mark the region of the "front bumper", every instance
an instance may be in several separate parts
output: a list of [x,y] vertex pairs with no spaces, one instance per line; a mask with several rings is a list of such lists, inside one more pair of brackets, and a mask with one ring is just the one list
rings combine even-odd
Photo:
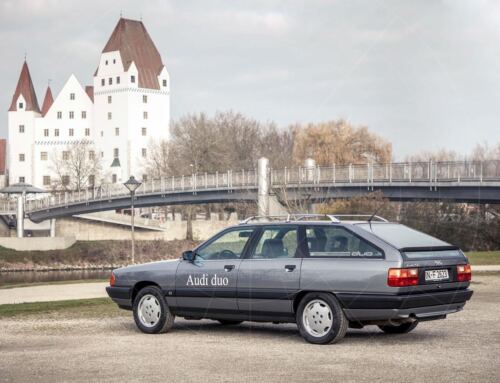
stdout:
[[132,309],[131,296],[131,288],[127,287],[106,286],[106,291],[109,297],[121,308],[126,309]]
[[447,291],[439,292],[398,295],[360,294],[347,294],[341,293],[336,295],[344,307],[344,311],[348,319],[357,321],[370,320],[403,319],[413,317],[422,320],[438,319],[444,317],[449,314],[462,310],[467,300],[471,298],[473,291],[469,289]]

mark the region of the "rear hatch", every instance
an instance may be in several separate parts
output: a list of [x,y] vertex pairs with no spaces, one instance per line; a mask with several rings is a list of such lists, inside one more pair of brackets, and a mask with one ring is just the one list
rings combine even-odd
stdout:
[[370,232],[399,250],[403,260],[402,268],[418,269],[418,285],[405,287],[400,292],[421,291],[440,291],[465,288],[470,284],[459,275],[463,266],[468,264],[468,259],[459,248],[429,235],[403,225],[394,223],[374,222],[372,223],[362,223],[358,226]]

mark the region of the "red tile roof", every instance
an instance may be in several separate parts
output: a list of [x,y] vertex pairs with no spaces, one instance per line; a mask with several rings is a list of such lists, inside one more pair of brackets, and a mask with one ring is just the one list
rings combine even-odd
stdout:
[[128,69],[133,61],[138,69],[138,84],[140,88],[160,89],[160,85],[157,77],[164,66],[160,55],[145,27],[141,21],[120,18],[120,19],[107,43],[102,51],[103,53],[115,51],[119,51],[126,72]]
[[94,87],[92,86],[86,86],[85,89],[85,91],[89,97],[92,101],[93,103],[94,101]]
[[53,98],[50,86],[48,86],[46,92],[43,102],[42,107],[42,111],[41,109],[42,116],[45,116],[49,110],[53,103]]
[[25,110],[28,111],[34,111],[40,113],[40,109],[38,104],[36,95],[33,84],[31,78],[28,66],[26,61],[25,61],[22,68],[15,92],[12,99],[11,105],[8,111],[17,111],[17,101],[19,96],[22,95],[24,98],[26,103]]

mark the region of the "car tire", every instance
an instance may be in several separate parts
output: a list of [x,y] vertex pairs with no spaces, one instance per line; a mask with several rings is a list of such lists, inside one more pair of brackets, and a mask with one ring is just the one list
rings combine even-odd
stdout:
[[232,320],[225,320],[219,319],[221,320],[216,320],[222,325],[238,325],[242,323],[244,321]]
[[414,321],[412,322],[408,322],[397,325],[380,325],[378,326],[381,330],[387,334],[401,334],[408,333],[417,327],[418,323],[418,321]]
[[156,286],[147,286],[139,291],[134,300],[133,309],[134,320],[138,328],[143,332],[149,334],[164,333],[171,329],[173,325],[175,317],[171,312],[160,289]]
[[303,297],[299,304],[296,315],[296,320],[301,336],[307,341],[314,344],[328,344],[335,343],[341,340],[346,334],[349,322],[345,316],[341,306],[335,297],[329,293],[319,293],[309,293]]

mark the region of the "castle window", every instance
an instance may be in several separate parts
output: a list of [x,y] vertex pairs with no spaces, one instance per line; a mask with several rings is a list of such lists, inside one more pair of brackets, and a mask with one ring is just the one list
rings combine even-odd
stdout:
[[24,133],[25,131],[25,126],[23,125],[19,125],[19,133]]
[[74,136],[74,130],[75,129],[71,128],[69,130],[69,135],[70,137]]
[[40,152],[40,159],[43,161],[47,161],[48,159],[48,153],[46,152]]
[[142,136],[146,136],[147,134],[147,128],[146,127],[142,127]]
[[146,182],[148,178],[147,175],[148,174],[143,174],[142,177],[142,181],[145,182]]
[[119,127],[115,127],[115,136],[119,136],[120,131]]
[[44,137],[48,137],[49,135],[49,129],[44,129]]
[[62,154],[62,159],[65,160],[69,160],[69,151],[63,151]]
[[120,84],[120,78],[118,75],[116,78],[116,83],[119,84]]
[[66,186],[69,185],[70,181],[70,179],[69,175],[64,175],[61,177],[62,185]]
[[108,65],[108,60],[105,60],[105,65]]
[[105,136],[104,135],[104,132],[102,130],[101,132],[101,137]]
[[101,79],[101,86],[105,86],[105,79],[103,79],[105,78]]
[[135,83],[135,76],[133,75],[130,77],[131,83]]
[[89,128],[85,128],[85,136],[88,136],[86,137],[90,136],[90,129]]
[[75,93],[70,93],[70,100],[75,100]]
[[116,62],[116,59],[113,59],[113,64],[117,63]]
[[112,96],[110,95],[109,94],[107,100],[109,105],[110,104],[112,103]]
[[142,157],[145,158],[147,157],[147,150],[146,148],[142,148]]
[[51,183],[51,179],[49,175],[45,175],[44,177],[43,175],[43,185],[45,186],[49,186]]
[[147,103],[148,99],[147,100],[147,95],[143,95],[142,97],[143,103]]
[[62,119],[62,111],[58,111],[57,114],[57,119]]
[[88,180],[89,185],[91,186],[95,185],[95,176],[93,175],[89,175]]
[[114,148],[113,153],[114,158],[118,158],[119,156],[119,148]]
[[111,76],[108,80],[108,84],[111,85],[112,85],[112,80]]
[[25,177],[24,176],[20,176],[18,180],[20,184],[21,183],[24,183],[25,181]]
[[81,111],[81,117],[82,119],[86,119],[87,115],[86,116],[86,111]]
[[24,106],[23,102],[19,102],[18,107],[20,108],[18,109],[23,109],[24,107]]
[[24,153],[20,153],[19,156],[19,160],[20,162],[24,162],[25,160],[25,155]]
[[58,137],[59,135],[59,129],[55,129],[54,132],[54,136]]
[[95,158],[95,151],[91,150],[89,152],[89,160],[94,160]]
[[148,113],[149,112],[145,111],[143,113],[143,119],[148,119]]
[[112,183],[117,183],[117,176],[118,175],[114,174],[112,176]]
[[69,111],[69,119],[74,119],[74,111]]
[[167,85],[167,81],[165,78],[163,81],[163,87],[166,87]]
[[111,120],[112,118],[112,113],[110,112],[107,113],[108,120]]

